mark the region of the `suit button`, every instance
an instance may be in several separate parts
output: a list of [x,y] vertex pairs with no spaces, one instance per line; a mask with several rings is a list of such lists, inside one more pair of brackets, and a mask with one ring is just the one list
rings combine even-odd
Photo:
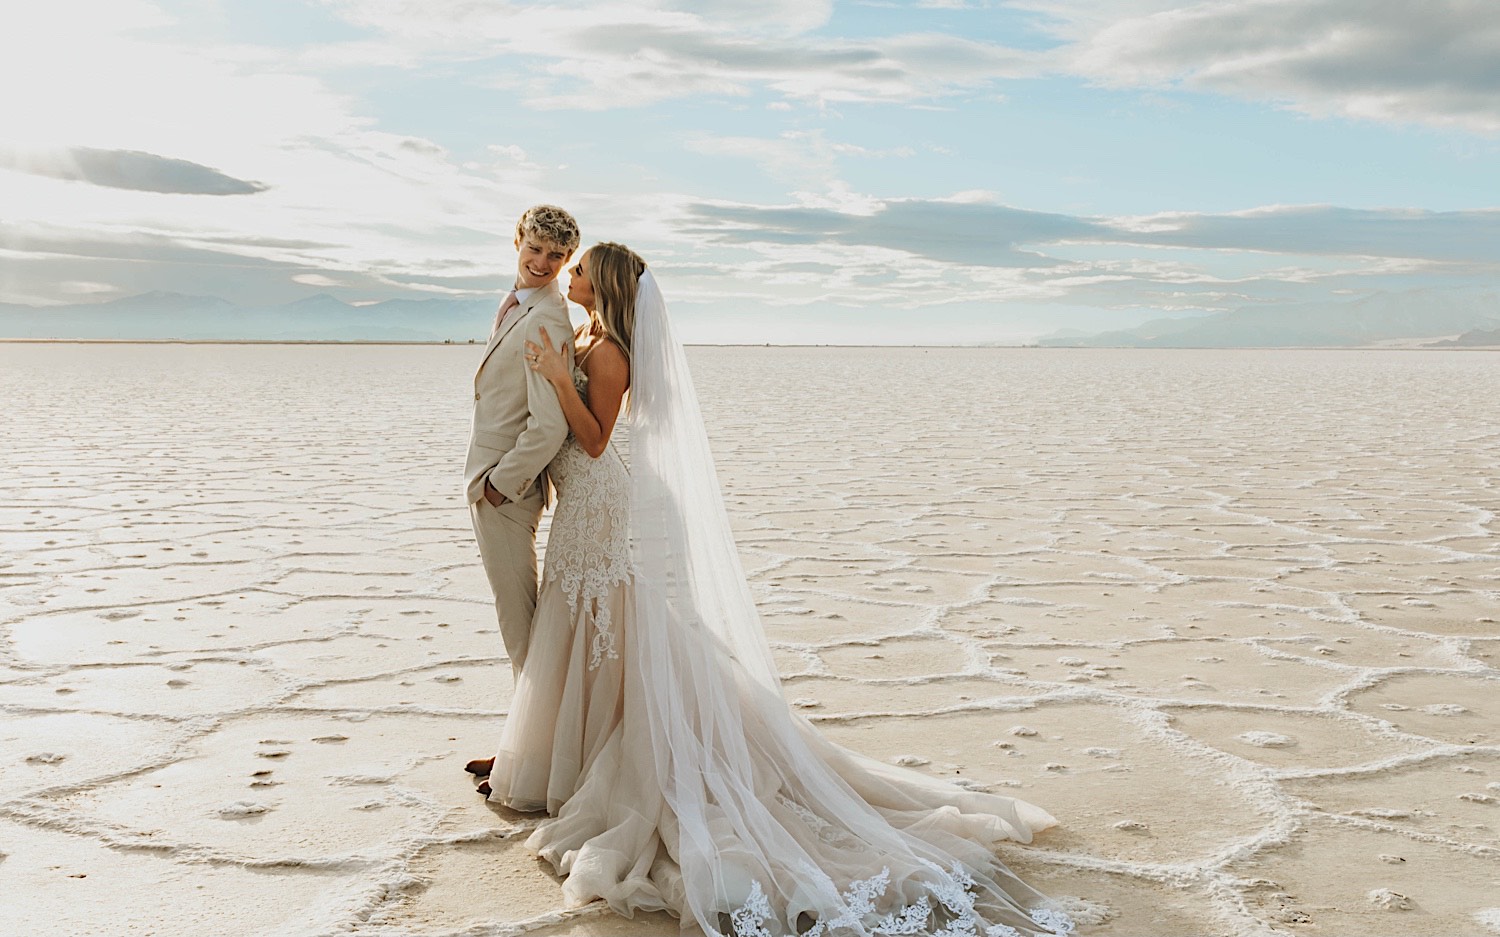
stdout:
[[476,401],[480,400],[480,395],[479,393],[475,393],[474,398]]

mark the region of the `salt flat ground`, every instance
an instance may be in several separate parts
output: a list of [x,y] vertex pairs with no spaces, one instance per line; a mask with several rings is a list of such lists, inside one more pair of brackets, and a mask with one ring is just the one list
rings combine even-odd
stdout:
[[[1003,855],[1026,879],[1080,908],[1084,934],[1500,934],[1500,520],[1500,356],[1465,352],[1193,351],[698,348],[690,351],[741,548],[794,704],[847,746],[1037,802],[1061,825]],[[493,749],[512,688],[459,489],[477,347],[5,345],[0,358],[0,934],[676,934],[664,914],[627,922],[597,908],[562,914],[557,881],[521,847],[533,820],[483,805],[459,766]]]

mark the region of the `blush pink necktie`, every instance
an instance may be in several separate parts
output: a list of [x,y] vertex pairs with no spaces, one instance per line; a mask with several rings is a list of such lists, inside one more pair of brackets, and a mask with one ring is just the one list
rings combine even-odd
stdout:
[[508,295],[502,304],[497,314],[492,332],[497,330],[501,327],[508,312],[520,304],[515,292],[513,289]]

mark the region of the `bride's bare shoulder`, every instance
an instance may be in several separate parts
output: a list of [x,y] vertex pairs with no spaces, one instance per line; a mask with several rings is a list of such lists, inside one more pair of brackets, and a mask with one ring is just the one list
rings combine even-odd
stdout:
[[593,379],[596,375],[605,373],[628,375],[629,371],[628,360],[620,346],[608,338],[597,338],[579,354],[582,361],[581,367]]

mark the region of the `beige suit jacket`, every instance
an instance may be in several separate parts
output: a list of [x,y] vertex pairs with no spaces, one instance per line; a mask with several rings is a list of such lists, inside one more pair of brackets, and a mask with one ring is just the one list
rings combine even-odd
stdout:
[[545,468],[565,440],[569,428],[554,388],[527,364],[524,358],[526,340],[541,344],[540,328],[545,326],[555,347],[559,344],[570,371],[574,360],[572,329],[565,301],[556,280],[530,294],[492,334],[474,378],[474,411],[465,474],[467,503],[474,504],[483,497],[484,479],[511,501],[523,501],[535,481],[541,483],[544,499],[548,496]]

